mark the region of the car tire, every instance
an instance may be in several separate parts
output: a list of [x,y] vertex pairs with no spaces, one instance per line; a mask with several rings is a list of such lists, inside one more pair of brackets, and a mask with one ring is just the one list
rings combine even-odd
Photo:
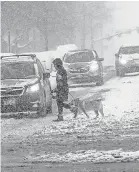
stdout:
[[39,112],[38,113],[39,118],[40,117],[44,117],[47,116],[47,108],[45,100],[45,93],[44,91],[43,98],[43,104]]
[[119,71],[120,70],[116,69],[116,76],[119,76]]
[[[47,99],[46,100],[46,114],[51,114],[52,112],[52,92],[51,94],[52,90],[51,85],[49,81],[49,92],[46,94],[49,94],[49,98]],[[46,97],[46,96],[45,95],[45,97]]]
[[96,86],[102,86],[104,83],[103,77],[101,76],[96,83]]
[[119,75],[120,77],[124,77],[125,73],[123,70],[119,70]]
[[48,114],[46,113],[47,111],[46,106],[42,107],[42,108],[40,112],[38,112],[38,117],[44,117]]
[[46,113],[47,114],[51,114],[52,112],[52,105],[48,107],[47,106]]
[[46,110],[46,114],[51,114],[52,112],[52,95],[49,100],[49,104],[47,101]]
[[23,118],[23,114],[18,114],[20,115],[13,117],[16,119],[22,119]]

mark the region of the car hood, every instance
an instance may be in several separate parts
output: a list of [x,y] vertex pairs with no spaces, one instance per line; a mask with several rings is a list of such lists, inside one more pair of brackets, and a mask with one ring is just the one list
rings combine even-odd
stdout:
[[13,79],[1,80],[1,88],[14,87],[21,87],[28,86],[34,84],[38,82],[38,78],[33,78],[29,79]]
[[135,60],[139,59],[139,54],[137,53],[133,54],[123,54],[121,55],[123,59],[124,58],[133,58],[131,59]]
[[90,65],[92,63],[90,62],[83,62],[79,63],[76,63],[68,64],[68,68],[73,69],[77,69],[84,68]]

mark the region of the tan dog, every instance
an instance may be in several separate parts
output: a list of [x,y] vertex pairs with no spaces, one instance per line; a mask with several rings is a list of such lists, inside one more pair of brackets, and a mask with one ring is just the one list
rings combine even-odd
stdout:
[[104,118],[103,106],[102,102],[103,98],[99,95],[100,96],[96,96],[96,94],[93,95],[88,98],[89,99],[85,98],[84,100],[80,100],[80,98],[76,98],[72,100],[69,104],[71,108],[70,107],[71,113],[72,111],[75,115],[74,116],[75,119],[77,117],[79,108],[89,119],[89,116],[87,112],[86,111],[85,104],[87,103],[91,104],[92,109],[96,115],[95,119],[96,118],[98,118],[99,114],[100,113]]

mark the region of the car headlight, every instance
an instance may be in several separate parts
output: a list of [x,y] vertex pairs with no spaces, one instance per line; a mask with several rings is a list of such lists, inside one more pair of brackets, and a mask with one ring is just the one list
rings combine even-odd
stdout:
[[128,61],[124,59],[120,59],[120,63],[124,65],[128,62]]
[[65,64],[65,62],[63,65],[66,71],[69,70],[69,64]]
[[93,62],[90,66],[90,71],[93,71],[91,72],[98,70],[98,66],[97,62]]
[[26,91],[27,92],[35,92],[39,91],[39,84],[34,84],[36,85],[29,86]]

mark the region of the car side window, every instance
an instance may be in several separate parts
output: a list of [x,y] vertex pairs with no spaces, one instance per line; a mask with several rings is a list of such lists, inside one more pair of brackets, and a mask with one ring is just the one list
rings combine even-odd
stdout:
[[38,60],[37,59],[38,72],[40,77],[42,78],[43,76],[44,70],[42,65],[40,61]]

